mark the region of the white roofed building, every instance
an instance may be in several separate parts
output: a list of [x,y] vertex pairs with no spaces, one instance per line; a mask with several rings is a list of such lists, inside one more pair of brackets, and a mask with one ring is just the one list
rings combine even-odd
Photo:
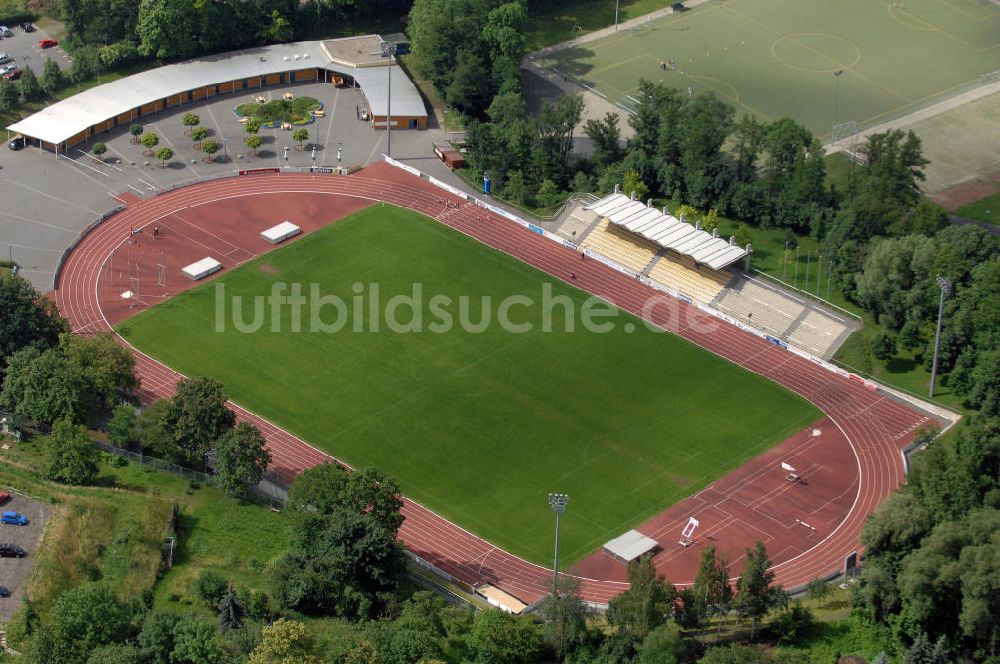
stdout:
[[336,77],[359,86],[367,101],[371,127],[385,128],[390,102],[389,73],[386,68],[391,67],[391,108],[393,128],[426,128],[427,112],[419,92],[406,74],[380,52],[381,38],[376,35],[332,40],[285,43],[228,52],[155,68],[89,89],[52,105],[7,127],[44,148],[61,152],[100,133],[121,125],[128,125],[166,109],[182,107],[187,103],[225,94],[239,93],[269,86],[312,81],[333,81]]

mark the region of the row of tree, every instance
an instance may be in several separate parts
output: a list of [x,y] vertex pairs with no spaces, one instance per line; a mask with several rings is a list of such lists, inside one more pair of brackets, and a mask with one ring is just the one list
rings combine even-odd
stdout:
[[867,620],[889,625],[895,651],[907,654],[907,661],[935,664],[958,661],[994,662],[1000,653],[1000,442],[1000,418],[979,415],[957,434],[944,437],[915,459],[907,486],[892,496],[871,516],[861,535],[866,551],[865,568],[854,599],[855,612]]

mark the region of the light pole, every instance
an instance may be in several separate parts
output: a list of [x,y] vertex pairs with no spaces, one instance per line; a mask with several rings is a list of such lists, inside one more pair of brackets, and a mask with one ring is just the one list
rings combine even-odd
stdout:
[[835,93],[833,113],[833,122],[831,132],[831,143],[835,142],[836,138],[835,131],[837,124],[839,101],[840,77],[845,71],[841,69],[834,72],[835,80]]
[[620,0],[616,0],[615,7],[614,30],[617,31],[618,24],[619,20],[619,10]]
[[391,158],[391,72],[393,64],[393,58],[397,48],[395,43],[381,43],[382,54],[388,59],[388,67],[387,110],[387,120],[386,124],[387,138],[387,148],[386,155]]
[[939,310],[937,324],[933,359],[929,393],[929,397],[934,398],[934,393],[938,361],[938,356],[944,304],[946,297],[951,293],[952,283],[946,278],[939,275],[936,280],[940,290]]
[[283,149],[283,154],[286,167],[287,167],[288,163],[289,148],[290,147],[286,146]]
[[338,143],[337,154],[338,170],[342,168],[342,143]]
[[553,573],[553,595],[557,597],[558,563],[559,533],[560,515],[566,511],[569,498],[568,494],[557,494],[549,493],[548,498],[549,504],[556,517],[555,547]]

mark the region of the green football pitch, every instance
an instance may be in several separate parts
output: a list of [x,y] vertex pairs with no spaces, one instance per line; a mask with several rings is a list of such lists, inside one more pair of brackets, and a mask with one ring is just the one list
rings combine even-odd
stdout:
[[[820,412],[803,399],[673,335],[649,330],[642,322],[620,312],[609,333],[583,331],[579,314],[572,332],[566,331],[566,307],[555,307],[550,332],[543,327],[543,288],[568,298],[578,312],[590,296],[429,219],[403,209],[371,206],[129,319],[117,328],[138,348],[184,374],[212,376],[224,382],[229,398],[356,467],[376,466],[399,480],[403,493],[496,544],[538,563],[551,562],[552,524],[546,493],[568,492],[572,500],[561,531],[562,550],[569,561],[579,560],[604,542],[704,486],[819,418]],[[242,333],[233,327],[234,295],[243,301],[242,322],[253,323],[252,297],[270,295],[275,284],[317,285],[321,296],[343,298],[345,317],[332,305],[318,312],[324,325],[345,324],[339,331],[312,331],[311,314],[300,313],[301,328],[294,332],[291,306],[282,307],[273,332],[269,305],[260,331]],[[421,332],[389,331],[389,300],[395,295],[412,294],[415,282],[422,286]],[[477,333],[463,323],[461,297],[468,297],[466,321],[478,324],[487,310],[498,321],[505,296],[527,297],[509,311],[513,323],[533,323],[531,332],[506,331],[495,322]],[[434,296],[452,297],[455,329],[444,330]],[[418,323],[404,305],[391,320]],[[372,284],[378,284],[380,306],[372,306]],[[375,332],[370,312],[385,311]],[[220,310],[218,283],[226,286]]]
[[[711,90],[737,107],[738,114],[750,113],[768,121],[788,116],[800,121],[824,140],[829,138],[834,120],[863,128],[901,115],[980,83],[1000,77],[1000,6],[989,0],[713,0],[694,8],[553,53],[542,61],[602,92],[611,101],[631,106],[640,77],[696,94]],[[675,61],[676,69],[661,70],[660,62]]]

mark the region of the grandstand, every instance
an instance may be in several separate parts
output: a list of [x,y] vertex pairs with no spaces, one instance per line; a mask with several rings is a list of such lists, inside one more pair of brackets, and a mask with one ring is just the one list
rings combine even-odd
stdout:
[[688,257],[669,251],[654,264],[648,275],[652,280],[689,297],[693,300],[709,305],[720,293],[734,276],[730,269],[712,270],[696,263]]
[[844,318],[812,301],[761,280],[732,265],[749,252],[744,249],[642,203],[616,193],[589,205],[578,205],[568,211],[559,231],[566,235],[580,233],[580,247],[607,259],[636,274],[648,277],[651,282],[701,305],[712,308],[773,337],[828,360],[853,330],[859,327],[857,322]]
[[656,245],[640,236],[633,235],[621,230],[606,219],[602,219],[598,225],[589,233],[581,244],[581,248],[597,253],[638,274],[643,273],[656,256],[658,249]]

